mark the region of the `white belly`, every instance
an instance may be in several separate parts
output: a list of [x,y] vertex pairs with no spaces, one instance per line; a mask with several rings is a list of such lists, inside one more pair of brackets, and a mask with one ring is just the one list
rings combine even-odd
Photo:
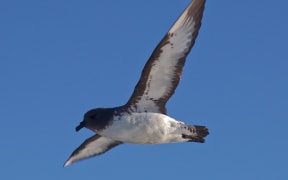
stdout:
[[100,135],[112,138],[112,139],[124,142],[138,144],[155,144],[177,142],[181,142],[185,141],[182,137],[183,126],[182,122],[177,121],[170,117],[162,114],[156,113],[132,113],[132,114],[120,116],[118,120],[114,120],[112,125],[100,132],[96,132],[100,134]]

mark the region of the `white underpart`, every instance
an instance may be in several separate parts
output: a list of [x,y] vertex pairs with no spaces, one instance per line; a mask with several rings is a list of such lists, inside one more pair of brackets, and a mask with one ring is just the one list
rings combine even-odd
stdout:
[[[182,15],[170,30],[168,33],[170,35],[169,39],[169,43],[168,43],[161,48],[162,52],[159,57],[152,66],[148,79],[144,93],[142,97],[137,105],[137,111],[140,112],[150,111],[151,112],[159,112],[159,111],[152,100],[157,100],[161,98],[166,96],[171,91],[173,84],[173,78],[177,72],[177,66],[178,60],[184,57],[189,50],[193,39],[192,35],[195,30],[195,21],[186,17],[187,12],[185,11]],[[151,109],[147,109],[147,107],[151,107]],[[156,107],[156,110],[152,109]]]
[[186,126],[183,122],[177,121],[170,117],[163,114],[157,113],[133,113],[125,115],[123,113],[119,119],[114,121],[113,120],[113,124],[102,131],[97,133],[103,136],[119,141],[136,144],[156,144],[176,142],[184,142],[189,139],[182,139],[182,134],[193,135],[190,131],[184,128]]

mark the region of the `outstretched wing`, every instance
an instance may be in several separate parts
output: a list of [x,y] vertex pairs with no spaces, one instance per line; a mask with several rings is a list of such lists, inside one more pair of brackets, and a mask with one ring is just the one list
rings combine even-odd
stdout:
[[159,112],[166,114],[165,104],[173,94],[179,82],[182,71],[186,58],[194,43],[201,25],[201,21],[204,9],[205,0],[193,0],[184,11],[158,45],[147,62],[142,72],[141,77],[131,97],[125,106],[132,111],[137,112]]
[[64,166],[68,166],[77,161],[91,157],[102,154],[114,147],[120,144],[122,144],[122,142],[113,140],[109,138],[101,136],[97,134],[87,139],[75,150],[74,151],[66,162],[65,162]]

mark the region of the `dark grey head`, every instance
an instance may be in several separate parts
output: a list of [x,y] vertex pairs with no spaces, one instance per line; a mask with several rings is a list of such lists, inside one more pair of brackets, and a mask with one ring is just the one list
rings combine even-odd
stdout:
[[110,122],[113,118],[114,110],[114,108],[98,108],[90,110],[84,114],[84,120],[76,127],[76,131],[78,131],[84,127],[85,127],[93,131],[96,131],[104,129]]

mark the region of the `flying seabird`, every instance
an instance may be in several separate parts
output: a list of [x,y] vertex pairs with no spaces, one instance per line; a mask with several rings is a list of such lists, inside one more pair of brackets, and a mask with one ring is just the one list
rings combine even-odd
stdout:
[[77,161],[102,154],[114,147],[123,143],[140,144],[157,144],[179,142],[193,142],[204,143],[205,137],[209,134],[208,129],[204,126],[188,125],[167,115],[165,105],[174,92],[179,82],[182,71],[186,58],[194,44],[196,38],[201,25],[201,20],[203,15],[205,0],[193,0],[184,11],[157,46],[144,67],[139,81],[136,86],[132,95],[126,104],[122,106],[111,108],[97,108],[90,110],[84,114],[84,119],[76,128],[76,132],[85,127],[97,133],[84,141],[71,155],[64,165],[67,166]]

